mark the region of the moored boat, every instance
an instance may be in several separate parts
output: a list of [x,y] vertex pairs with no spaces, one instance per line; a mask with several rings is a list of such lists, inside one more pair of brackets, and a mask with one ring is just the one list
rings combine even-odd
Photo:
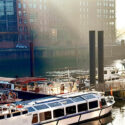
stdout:
[[17,101],[21,101],[22,100],[18,98],[18,94],[16,94],[18,93],[11,91],[14,90],[14,85],[9,83],[10,82],[4,81],[0,81],[0,105],[3,104],[12,103]]
[[[9,111],[5,113],[1,112],[0,117],[0,124],[5,125],[7,125],[9,122],[9,125],[35,125],[67,125],[85,121],[88,120],[97,118],[102,117],[106,115],[111,112],[113,104],[115,103],[113,96],[111,96],[105,97],[102,93],[96,92],[90,91],[92,92],[88,92],[82,93],[84,92],[79,93],[67,94],[69,95],[54,96],[38,99],[30,101],[26,101],[18,103],[18,105],[15,104],[15,109],[13,113],[8,106],[8,109]],[[24,115],[22,112],[22,111],[26,111]],[[10,117],[8,119],[8,113]],[[16,115],[15,112],[18,112]]]

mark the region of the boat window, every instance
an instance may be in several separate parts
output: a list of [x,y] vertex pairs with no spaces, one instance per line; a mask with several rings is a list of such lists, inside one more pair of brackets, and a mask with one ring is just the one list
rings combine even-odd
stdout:
[[93,102],[89,102],[89,109],[97,108],[98,106],[98,101],[91,101]]
[[66,100],[61,101],[62,105],[63,103],[64,105],[73,103],[73,101],[68,99]]
[[31,107],[27,107],[28,111],[28,112],[32,112],[36,110]]
[[90,99],[96,98],[97,97],[93,94],[86,94],[82,96],[83,98],[87,100]]
[[111,74],[115,74],[115,71],[111,71]]
[[34,108],[38,110],[50,108],[46,105],[44,104],[42,105],[34,106]]
[[32,124],[33,122],[33,124],[38,122],[38,115],[37,114],[33,114]]
[[106,105],[106,103],[105,99],[101,99],[101,105],[104,106]]
[[22,111],[22,114],[27,114],[28,113],[27,109],[26,111]]
[[57,102],[52,102],[54,103],[49,103],[47,104],[51,107],[54,107],[61,106],[61,103]]
[[57,109],[53,111],[54,117],[55,118],[59,117],[64,116],[64,109]]
[[77,113],[76,112],[76,106],[69,106],[71,107],[66,107],[66,115],[71,114]]
[[0,119],[4,119],[4,115],[2,115],[1,114]]
[[74,100],[72,101],[79,102],[84,100],[86,100],[80,97],[74,97],[70,99]]
[[7,108],[3,108],[3,111],[7,111]]
[[9,114],[7,114],[7,118],[10,118],[12,116]]
[[39,114],[40,120],[41,121],[48,120],[52,118],[51,111],[46,111],[48,112],[44,112]]
[[13,113],[13,117],[18,116],[22,113],[20,112],[15,112],[17,113]]
[[105,69],[104,74],[107,74],[107,71]]
[[11,112],[15,112],[15,109],[11,109]]
[[87,103],[82,103],[84,104],[79,104],[78,107],[78,112],[80,112],[88,110]]

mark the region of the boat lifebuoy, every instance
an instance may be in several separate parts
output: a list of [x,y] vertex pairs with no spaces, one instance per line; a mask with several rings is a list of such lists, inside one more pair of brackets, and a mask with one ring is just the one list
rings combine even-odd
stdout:
[[23,108],[23,106],[21,105],[17,105],[16,108]]

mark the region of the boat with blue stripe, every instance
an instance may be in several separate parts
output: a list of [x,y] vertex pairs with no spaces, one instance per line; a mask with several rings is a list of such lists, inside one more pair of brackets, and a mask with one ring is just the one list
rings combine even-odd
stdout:
[[[36,99],[28,101],[19,102],[18,104],[14,104],[17,108],[14,110],[18,110],[17,116],[13,115],[14,112],[7,112],[11,114],[11,118],[7,118],[7,117],[6,113],[1,115],[0,116],[0,124],[5,125],[9,123],[9,125],[34,125],[67,125],[82,122],[93,119],[102,117],[110,113],[112,109],[113,104],[115,103],[114,98],[113,96],[104,96],[104,93],[95,91],[91,91],[87,92],[83,92],[66,94],[57,96],[47,97],[39,99]],[[23,114],[22,112],[26,111],[26,114]],[[23,107],[18,107],[18,106],[22,106]]]

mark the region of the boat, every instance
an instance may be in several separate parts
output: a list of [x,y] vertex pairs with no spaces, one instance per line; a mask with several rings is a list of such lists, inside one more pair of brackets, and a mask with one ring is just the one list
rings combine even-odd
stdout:
[[17,101],[21,101],[22,100],[18,98],[18,94],[17,93],[12,91],[13,89],[14,91],[14,85],[6,81],[0,81],[0,105],[3,104],[12,103]]
[[56,96],[52,96],[39,99],[36,99],[28,101],[21,101],[23,102],[16,103],[11,106],[6,105],[0,108],[0,125],[8,125],[6,124],[13,125],[61,125],[67,125],[86,121],[98,118],[100,118],[110,113],[111,113],[113,104],[115,103],[114,98],[113,96],[104,96],[104,94],[96,91],[92,91],[88,92],[85,92],[73,93]]

